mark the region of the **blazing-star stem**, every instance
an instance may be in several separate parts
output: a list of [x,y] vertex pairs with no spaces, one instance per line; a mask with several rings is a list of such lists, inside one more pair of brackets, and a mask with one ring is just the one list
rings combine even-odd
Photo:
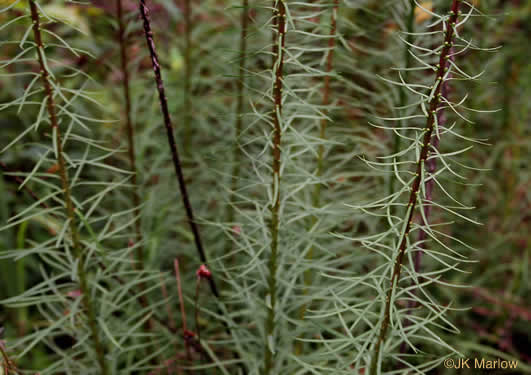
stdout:
[[398,253],[395,260],[389,288],[386,296],[383,320],[380,327],[379,335],[375,344],[370,367],[370,375],[376,375],[378,372],[378,365],[382,343],[385,339],[390,321],[390,312],[393,293],[399,282],[404,255],[407,247],[407,240],[411,226],[416,204],[418,200],[418,196],[424,167],[432,146],[431,141],[436,119],[438,108],[441,102],[442,90],[444,83],[444,77],[446,73],[451,52],[456,23],[460,6],[462,0],[453,0],[452,2],[449,20],[446,23],[446,28],[443,47],[441,51],[434,86],[434,93],[429,105],[429,111],[426,126],[424,132],[423,143],[417,163],[415,178],[411,186],[411,191],[407,208],[406,217],[406,223],[404,231],[399,242]]
[[272,67],[274,74],[273,101],[274,99],[273,120],[274,127],[272,140],[273,146],[272,153],[273,159],[272,166],[273,172],[271,188],[274,195],[271,210],[272,215],[270,226],[271,242],[269,262],[268,261],[269,274],[268,283],[270,304],[267,306],[268,310],[267,318],[265,327],[264,374],[269,375],[274,365],[274,349],[269,346],[274,345],[275,339],[276,304],[277,282],[276,274],[278,269],[278,240],[280,196],[281,140],[282,91],[283,83],[283,75],[286,16],[286,10],[284,0],[273,0],[273,17],[275,29],[274,33],[273,56],[275,60]]
[[[181,194],[182,201],[185,208],[188,223],[192,231],[194,240],[201,262],[207,264],[207,258],[203,246],[198,226],[195,221],[193,210],[189,197],[183,173],[172,125],[167,102],[163,80],[162,79],[161,68],[156,50],[148,14],[148,9],[145,4],[145,0],[140,0],[140,11],[144,24],[144,30],[148,47],[150,54],[155,75],[155,80],[159,96],[160,107],[162,112],[173,163]],[[215,296],[219,299],[219,293],[213,277],[209,281],[210,289]]]
[[55,139],[56,149],[56,159],[62,187],[66,214],[68,218],[71,237],[75,256],[77,259],[77,271],[79,279],[79,287],[81,291],[83,305],[86,311],[89,326],[96,354],[100,369],[102,375],[107,375],[108,371],[105,360],[104,353],[104,349],[99,334],[95,312],[88,283],[87,275],[84,267],[85,263],[85,255],[82,248],[77,225],[77,219],[71,193],[68,173],[63,152],[63,143],[57,115],[50,75],[45,62],[44,51],[40,28],[40,19],[38,9],[34,0],[30,0],[29,2],[33,26],[33,30],[42,80],[46,97],[47,110],[50,122]]

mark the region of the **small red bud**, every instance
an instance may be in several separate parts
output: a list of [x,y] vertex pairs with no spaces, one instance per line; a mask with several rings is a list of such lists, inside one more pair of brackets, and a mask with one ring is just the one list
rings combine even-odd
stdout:
[[195,332],[185,329],[183,334],[185,339],[187,340],[195,337],[196,336]]
[[197,277],[200,278],[205,278],[210,279],[212,275],[211,271],[205,266],[207,265],[202,264],[196,272]]

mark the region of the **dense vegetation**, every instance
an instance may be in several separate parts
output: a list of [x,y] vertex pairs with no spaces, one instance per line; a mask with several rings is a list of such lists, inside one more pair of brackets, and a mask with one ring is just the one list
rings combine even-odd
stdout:
[[0,0],[0,374],[363,374],[476,373],[483,370],[446,368],[460,358],[519,361],[515,373],[531,373],[531,315],[529,173],[531,67],[527,47],[531,33],[531,2],[516,0],[311,0],[98,0],[88,1]]

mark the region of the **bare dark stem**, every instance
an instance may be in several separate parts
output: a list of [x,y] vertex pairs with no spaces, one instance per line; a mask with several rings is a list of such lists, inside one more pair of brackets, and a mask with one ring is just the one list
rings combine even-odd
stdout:
[[63,152],[62,139],[59,124],[57,117],[56,110],[50,76],[45,63],[44,54],[44,47],[41,35],[39,14],[37,6],[34,0],[29,1],[33,26],[33,30],[42,80],[46,96],[47,104],[47,109],[50,121],[55,137],[57,161],[64,197],[66,214],[69,220],[69,227],[75,255],[78,260],[78,268],[79,286],[82,293],[82,299],[87,315],[88,322],[91,332],[95,351],[102,375],[108,375],[108,370],[105,362],[104,349],[100,339],[94,307],[90,295],[90,291],[88,285],[87,275],[84,268],[85,260],[85,255],[81,246],[77,225],[77,220],[71,194],[67,169]]
[[[148,9],[145,4],[145,0],[140,0],[140,11],[144,24],[144,30],[149,51],[151,56],[153,68],[155,75],[155,79],[159,95],[160,104],[166,130],[168,141],[172,156],[173,163],[179,186],[183,203],[187,216],[187,220],[192,231],[197,251],[202,263],[207,264],[206,255],[202,243],[198,227],[195,221],[194,216],[185,181],[174,135],[163,82],[161,73],[161,69],[156,51],[152,32],[148,14]],[[213,277],[209,281],[210,289],[215,296],[219,299],[219,293]]]
[[266,335],[264,345],[264,374],[269,375],[273,369],[274,363],[274,355],[270,348],[270,340],[274,343],[275,337],[276,303],[277,283],[276,274],[278,270],[278,241],[280,194],[281,139],[282,90],[283,82],[284,49],[285,41],[285,18],[286,12],[285,5],[283,0],[273,0],[273,9],[274,25],[276,28],[276,38],[274,35],[273,54],[274,61],[272,67],[275,78],[273,93],[274,104],[273,115],[274,130],[273,133],[273,147],[272,151],[273,161],[272,170],[273,168],[272,184],[271,189],[274,195],[271,210],[272,214],[270,226],[271,240],[271,251],[268,264],[269,272],[269,280],[268,280],[270,303],[268,310],[265,332]]
[[431,141],[437,114],[437,110],[441,102],[442,93],[442,89],[444,81],[444,76],[447,70],[454,34],[456,22],[458,15],[461,0],[453,0],[451,8],[450,17],[446,25],[446,29],[443,47],[441,51],[436,78],[434,83],[435,89],[433,97],[430,102],[429,111],[423,142],[419,158],[417,162],[416,174],[411,187],[411,191],[407,208],[405,229],[402,235],[398,249],[398,253],[395,260],[389,289],[386,296],[383,320],[381,324],[379,333],[371,360],[370,371],[370,375],[377,375],[381,346],[385,339],[390,321],[390,312],[393,292],[398,284],[404,256],[407,246],[409,233],[411,226],[422,178],[422,172],[431,149],[432,148]]

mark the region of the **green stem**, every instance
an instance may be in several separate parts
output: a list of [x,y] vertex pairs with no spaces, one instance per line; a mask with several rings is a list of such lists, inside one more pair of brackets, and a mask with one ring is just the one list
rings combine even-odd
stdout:
[[284,56],[283,50],[285,43],[285,26],[286,10],[284,0],[273,0],[273,10],[274,24],[276,28],[276,38],[274,38],[273,51],[273,56],[276,60],[272,67],[275,78],[273,93],[274,106],[273,113],[273,121],[274,125],[273,138],[273,148],[272,153],[273,159],[273,163],[272,167],[273,171],[271,189],[273,193],[273,201],[271,209],[272,214],[270,226],[271,240],[271,251],[268,264],[269,272],[268,286],[269,288],[270,306],[268,306],[268,311],[265,329],[266,335],[265,341],[264,370],[264,375],[269,375],[274,365],[274,354],[275,348],[270,348],[270,345],[275,345],[276,298],[277,289],[278,251],[279,212],[280,204],[280,177],[281,155],[281,127],[283,74]]
[[50,121],[55,137],[57,162],[66,208],[65,208],[69,223],[69,227],[73,245],[74,253],[77,259],[77,269],[79,280],[79,285],[82,295],[82,301],[87,314],[88,322],[91,332],[95,350],[100,368],[101,374],[108,375],[108,370],[105,362],[104,353],[104,349],[99,334],[94,307],[90,296],[90,292],[87,275],[84,268],[85,260],[85,255],[82,249],[77,224],[77,220],[69,183],[69,179],[63,151],[62,141],[51,82],[51,78],[47,69],[44,56],[44,46],[42,40],[40,29],[40,20],[37,6],[34,0],[30,0],[29,2],[33,24],[33,30],[44,89],[47,99],[47,109]]
[[443,47],[440,54],[438,67],[434,84],[435,90],[432,98],[429,104],[429,114],[424,132],[423,143],[417,163],[415,178],[410,188],[409,202],[407,207],[405,228],[399,243],[398,252],[394,263],[392,275],[389,288],[385,299],[384,314],[377,340],[374,346],[370,367],[370,375],[376,375],[378,372],[378,366],[382,344],[386,337],[390,321],[390,313],[392,301],[392,297],[399,281],[404,256],[407,248],[408,238],[422,180],[424,164],[430,152],[430,142],[435,125],[436,115],[441,99],[441,92],[444,82],[444,77],[448,65],[448,61],[452,45],[461,0],[453,0],[451,8],[450,17],[446,24],[446,29]]

